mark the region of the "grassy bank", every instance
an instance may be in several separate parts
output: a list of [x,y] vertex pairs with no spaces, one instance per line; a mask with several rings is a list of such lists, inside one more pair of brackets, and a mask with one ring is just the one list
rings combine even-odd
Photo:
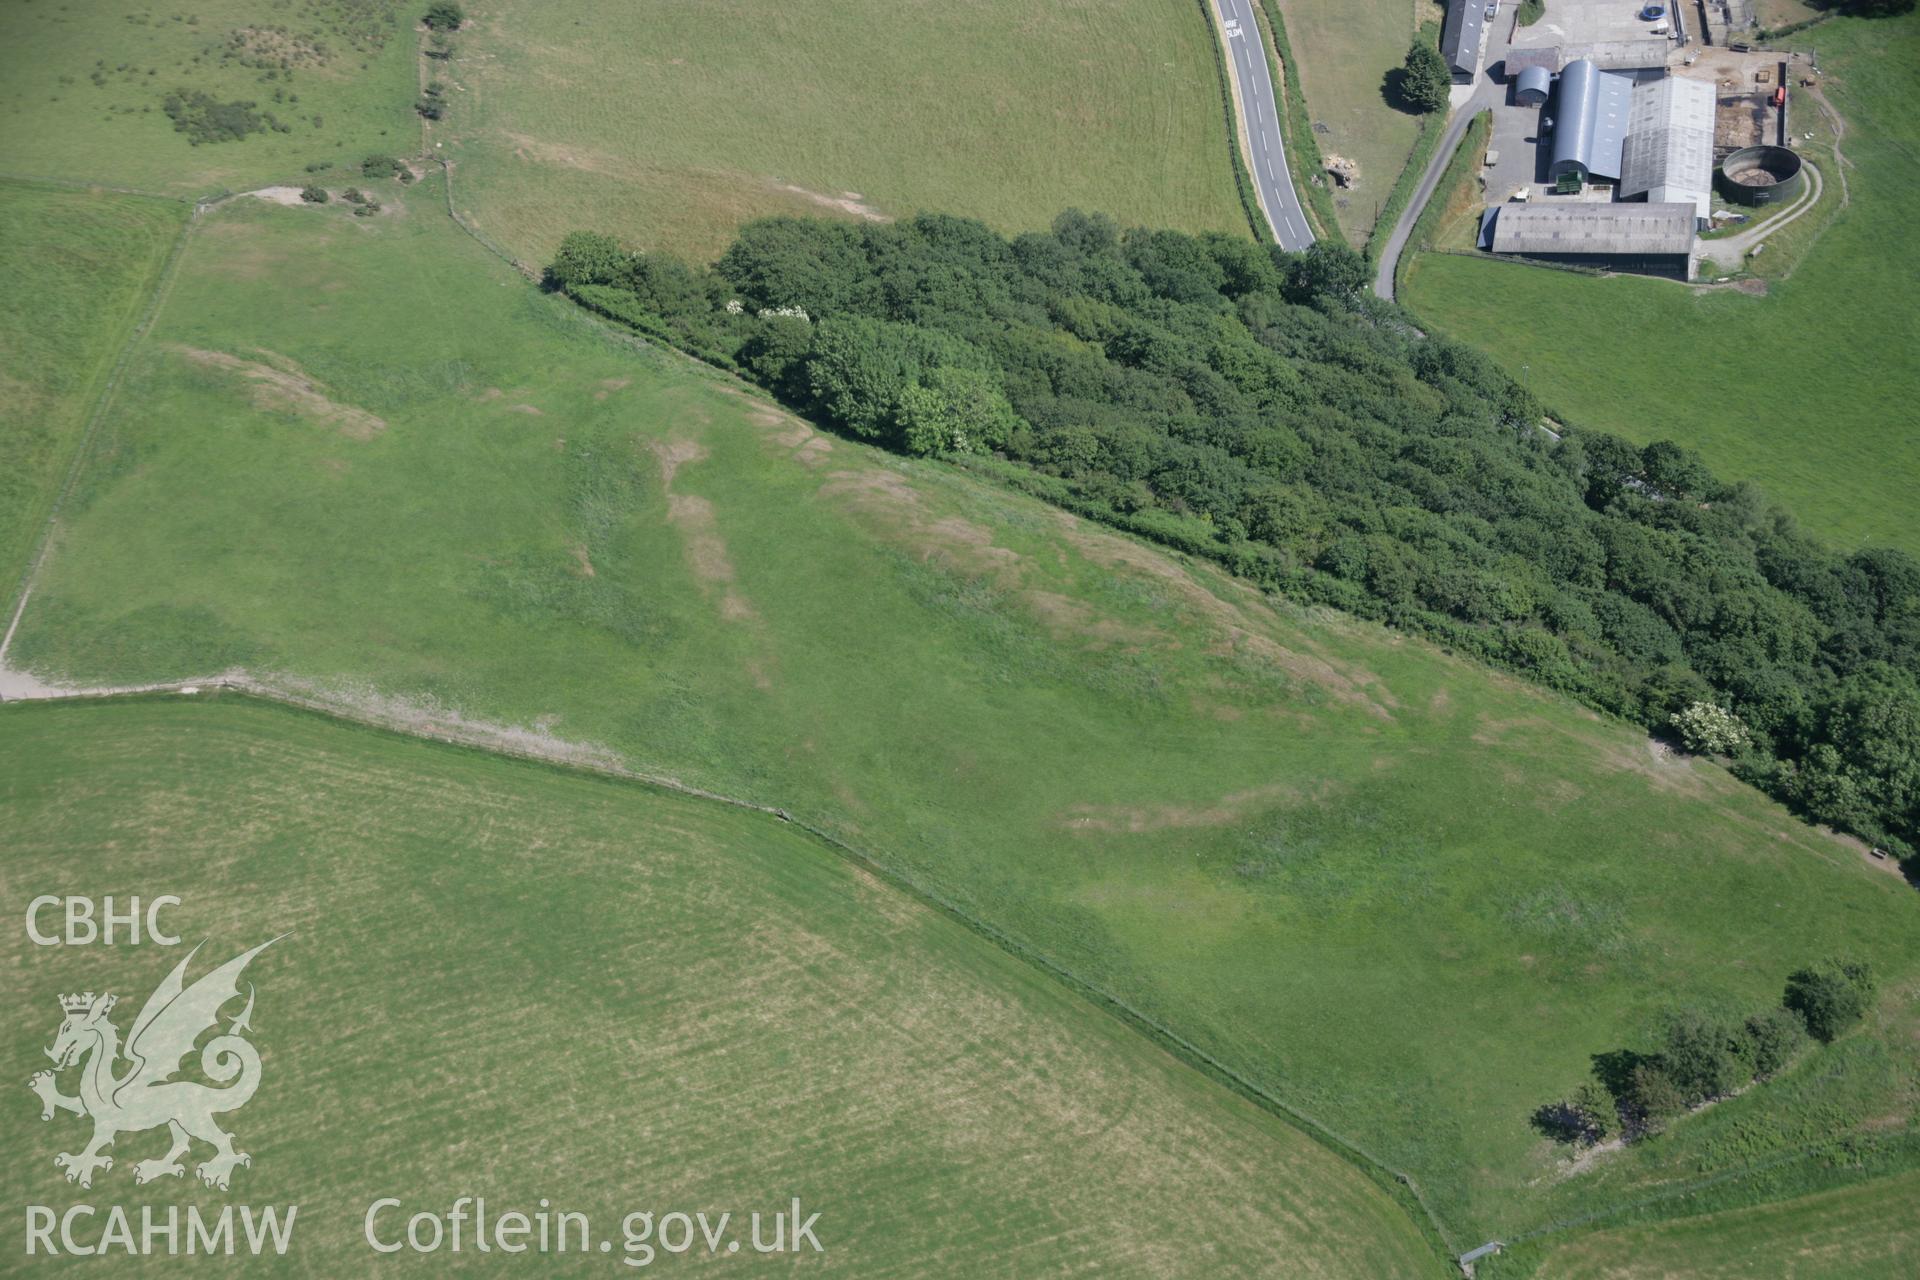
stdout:
[[1407,264],[1416,252],[1434,247],[1443,232],[1454,220],[1480,207],[1482,194],[1476,175],[1481,166],[1491,131],[1492,117],[1490,112],[1481,112],[1470,124],[1432,196],[1412,228],[1406,249],[1396,265],[1396,295]]

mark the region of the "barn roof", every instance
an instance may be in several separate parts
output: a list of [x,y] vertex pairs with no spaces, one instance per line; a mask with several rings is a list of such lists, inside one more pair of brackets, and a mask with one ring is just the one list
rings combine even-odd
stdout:
[[1622,197],[1646,196],[1653,203],[1691,202],[1702,219],[1711,213],[1716,90],[1713,82],[1671,76],[1634,88],[1619,191]]
[[1574,201],[1541,204],[1501,205],[1493,227],[1492,246],[1495,253],[1521,254],[1628,255],[1683,255],[1692,252],[1696,215],[1692,203],[1662,203],[1656,204]]
[[1485,0],[1450,0],[1443,26],[1440,49],[1450,66],[1459,72],[1471,75],[1477,71],[1484,22]]
[[1577,162],[1587,175],[1617,179],[1621,174],[1621,155],[1628,124],[1633,86],[1628,78],[1600,71],[1593,62],[1583,59],[1569,63],[1559,78],[1551,148],[1551,172],[1558,173],[1565,162]]

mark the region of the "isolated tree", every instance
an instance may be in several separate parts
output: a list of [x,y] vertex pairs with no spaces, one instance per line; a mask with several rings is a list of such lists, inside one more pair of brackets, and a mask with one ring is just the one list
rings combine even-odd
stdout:
[[1728,1095],[1751,1079],[1751,1071],[1737,1050],[1746,1048],[1738,1039],[1742,1034],[1719,1020],[1697,1010],[1684,1010],[1669,1018],[1659,1059],[1665,1074],[1690,1104]]
[[1830,1042],[1861,1019],[1869,1004],[1875,985],[1870,967],[1864,962],[1831,960],[1795,971],[1788,979],[1783,1002],[1786,1008],[1798,1014],[1813,1037],[1824,1042]]
[[1634,1118],[1637,1131],[1648,1134],[1657,1133],[1664,1129],[1668,1121],[1686,1111],[1688,1104],[1686,1096],[1659,1062],[1641,1062],[1632,1071],[1625,1100],[1627,1109]]
[[424,20],[427,26],[437,32],[455,31],[464,23],[464,13],[461,6],[453,0],[433,0],[427,8]]
[[361,165],[363,176],[373,180],[391,177],[400,169],[400,162],[393,157],[382,155],[369,155],[362,160]]
[[1617,1103],[1608,1090],[1596,1081],[1591,1080],[1580,1086],[1569,1102],[1582,1118],[1586,1126],[1589,1141],[1595,1143],[1605,1142],[1619,1130],[1619,1120]]
[[1418,113],[1427,114],[1444,111],[1448,104],[1452,78],[1444,60],[1436,48],[1422,39],[1416,39],[1406,54],[1401,92],[1406,104]]
[[318,204],[327,203],[330,197],[326,189],[315,185],[308,185],[302,189],[300,194],[303,201]]
[[1797,1015],[1785,1007],[1777,1007],[1748,1018],[1745,1024],[1745,1031],[1751,1044],[1752,1064],[1756,1077],[1763,1079],[1769,1078],[1785,1067],[1805,1043],[1807,1037],[1805,1025]]

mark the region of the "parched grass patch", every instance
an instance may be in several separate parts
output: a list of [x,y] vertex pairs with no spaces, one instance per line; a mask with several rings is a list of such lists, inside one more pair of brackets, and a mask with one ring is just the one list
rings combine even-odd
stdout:
[[145,198],[0,182],[0,332],[0,601],[10,601],[115,359],[148,299],[187,213],[185,205]]
[[367,151],[413,152],[419,140],[409,106],[415,88],[415,6],[396,0],[202,0],[170,7],[137,0],[98,0],[68,5],[51,0],[18,0],[0,7],[0,173],[102,183],[183,196],[244,189],[294,177],[309,163],[354,163]]
[[633,5],[597,0],[509,0],[492,6],[461,32],[448,75],[460,87],[447,123],[434,132],[458,167],[456,193],[463,213],[527,262],[545,261],[566,231],[588,226],[697,259],[717,255],[743,221],[774,213],[896,218],[927,209],[974,215],[1007,232],[1044,226],[1065,206],[1102,209],[1127,222],[1243,233],[1210,28],[1194,0],[1109,0],[1038,6],[1011,0],[902,8],[875,0],[798,6],[764,0]]
[[[613,1240],[613,1258],[543,1257],[546,1268],[619,1272],[626,1213],[729,1212],[746,1260],[750,1212],[817,1211],[821,1255],[802,1249],[808,1271],[845,1275],[995,1273],[1011,1258],[1045,1259],[1032,1268],[1127,1276],[1439,1277],[1445,1270],[1412,1225],[1361,1172],[974,934],[769,816],[353,727],[265,704],[225,697],[0,710],[6,883],[90,894],[177,894],[164,922],[190,943],[209,938],[192,974],[289,930],[249,968],[263,1081],[250,1104],[222,1118],[253,1162],[233,1174],[239,1202],[300,1206],[287,1264],[304,1274],[360,1274],[376,1257],[361,1237],[367,1207],[385,1195],[404,1201],[376,1224],[383,1239],[400,1237],[409,1215],[484,1194],[493,1215],[546,1206],[589,1214],[592,1241]],[[90,989],[119,995],[122,1031],[185,947],[37,948],[9,929],[0,991],[10,1060],[34,1062],[60,1021],[57,993]],[[90,1191],[64,1183],[50,1156],[84,1141],[83,1121],[61,1113],[45,1124],[23,1088],[0,1122],[9,1159],[0,1188],[14,1202],[66,1207],[132,1196],[159,1206],[210,1205],[191,1173],[131,1190],[134,1163],[164,1150],[165,1132],[122,1135]],[[378,1259],[432,1275],[475,1260],[471,1220],[462,1251]],[[198,1272],[256,1274],[245,1256],[194,1260]]]
[[[1638,440],[1672,439],[1699,450],[1719,474],[1753,478],[1815,533],[1839,547],[1885,544],[1920,553],[1911,497],[1920,481],[1920,436],[1909,428],[1920,394],[1920,308],[1908,283],[1920,266],[1908,220],[1918,186],[1911,157],[1920,143],[1920,14],[1889,20],[1834,19],[1794,39],[1820,49],[1824,90],[1850,125],[1843,143],[1852,200],[1805,254],[1789,279],[1769,282],[1765,297],[1730,291],[1701,292],[1635,277],[1599,279],[1448,255],[1423,256],[1404,272],[1408,307],[1453,336],[1480,346],[1517,374],[1524,364],[1531,390],[1572,420]],[[1673,358],[1650,360],[1595,349],[1592,334],[1645,335]],[[1785,230],[1786,236],[1811,235],[1826,219],[1818,210]],[[1830,198],[1839,186],[1838,172],[1824,173]]]
[[[1890,989],[1913,978],[1920,955],[1913,890],[1850,846],[1805,828],[1712,765],[1658,754],[1641,734],[1401,636],[1298,607],[938,462],[902,460],[818,431],[699,365],[617,337],[562,299],[541,294],[430,210],[441,190],[429,179],[393,217],[243,202],[197,227],[166,309],[142,346],[12,652],[46,678],[112,681],[201,675],[231,665],[427,731],[458,714],[794,812],[1219,1059],[1241,1077],[1412,1175],[1463,1249],[1586,1208],[1618,1204],[1794,1147],[1806,1132],[1840,1137],[1913,1112],[1914,1040],[1880,1028],[1822,1061],[1821,1102],[1770,1085],[1740,1099],[1752,1124],[1733,1142],[1709,1112],[1579,1178],[1527,1123],[1533,1108],[1580,1083],[1594,1054],[1647,1042],[1664,1011],[1681,1002],[1747,1012],[1775,1000],[1789,970],[1838,949],[1873,956]],[[301,405],[258,401],[253,379],[184,357],[189,349],[298,375],[312,395],[385,424],[358,437]]]

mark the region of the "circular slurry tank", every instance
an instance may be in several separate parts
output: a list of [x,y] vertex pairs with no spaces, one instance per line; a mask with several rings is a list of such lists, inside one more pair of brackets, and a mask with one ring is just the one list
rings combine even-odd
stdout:
[[1728,155],[1722,163],[1717,176],[1717,187],[1727,199],[1743,205],[1760,206],[1789,200],[1800,192],[1803,181],[1803,162],[1800,156],[1788,148],[1764,145],[1745,148]]

